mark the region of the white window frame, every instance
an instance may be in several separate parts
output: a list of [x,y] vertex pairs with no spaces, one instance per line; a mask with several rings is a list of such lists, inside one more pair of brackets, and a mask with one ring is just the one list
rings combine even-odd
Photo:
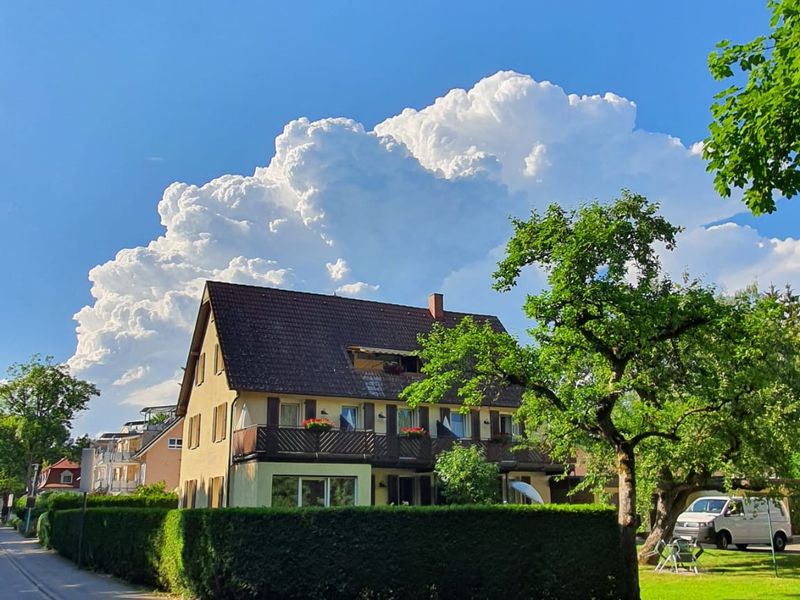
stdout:
[[73,482],[73,476],[72,472],[68,471],[64,471],[61,473],[60,482],[62,484],[72,484]]
[[171,450],[178,450],[182,449],[182,438],[169,438],[168,441],[167,448]]
[[[354,481],[353,507],[358,505],[358,491],[359,481],[358,477],[349,475],[338,475],[334,476],[316,475],[272,474],[273,482],[275,477],[297,477],[296,502],[296,507],[299,508],[303,507],[302,500],[302,485],[304,479],[309,480],[324,480],[324,508],[331,508],[330,500],[331,479],[349,479]],[[270,496],[270,503],[273,501]]]
[[340,412],[340,419],[344,413],[344,409],[348,408],[349,409],[354,409],[355,413],[355,426],[354,430],[357,431],[362,429],[361,424],[361,413],[360,415],[361,410],[358,405],[342,405]]
[[[399,407],[397,411],[397,430],[400,434],[400,430],[404,427],[419,427],[419,412],[417,409],[413,409],[404,407]],[[402,411],[406,411],[410,413],[411,417],[409,425],[402,425],[400,415]]]

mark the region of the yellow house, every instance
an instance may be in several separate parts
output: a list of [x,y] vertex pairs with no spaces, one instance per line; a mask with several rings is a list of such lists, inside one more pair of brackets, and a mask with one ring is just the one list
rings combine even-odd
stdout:
[[[519,404],[519,393],[507,392],[490,404],[464,412],[456,401],[411,409],[397,397],[410,382],[420,378],[417,336],[428,332],[435,321],[452,327],[467,315],[444,310],[442,294],[432,294],[427,309],[332,296],[208,281],[202,299],[181,386],[177,414],[184,417],[180,486],[182,507],[261,506],[321,506],[387,504],[433,504],[438,500],[433,468],[436,455],[456,443],[480,445],[501,470],[503,497],[512,502],[523,499],[510,485],[516,480],[531,484],[548,503],[550,499],[549,475],[563,472],[565,467],[534,451],[512,451],[513,438],[521,433],[512,417]],[[471,315],[501,330],[503,326],[495,316]],[[329,429],[308,429],[310,418],[327,420]]]

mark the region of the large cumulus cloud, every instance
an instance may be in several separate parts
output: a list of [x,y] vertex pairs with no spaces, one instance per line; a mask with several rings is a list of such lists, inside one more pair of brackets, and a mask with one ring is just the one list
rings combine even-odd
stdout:
[[[660,202],[668,218],[686,226],[679,253],[666,260],[674,273],[688,268],[732,288],[754,279],[796,280],[800,269],[800,249],[794,240],[764,240],[754,230],[730,224],[708,227],[733,215],[741,205],[717,198],[697,151],[671,136],[635,129],[636,104],[611,93],[593,96],[571,96],[555,85],[511,72],[500,72],[479,82],[470,90],[454,90],[420,111],[408,109],[368,131],[350,119],[295,120],[276,138],[273,158],[250,176],[227,175],[199,186],[177,183],[167,189],[157,207],[165,233],[145,246],[126,250],[89,272],[94,302],[76,314],[78,342],[71,364],[81,375],[98,381],[105,393],[79,425],[92,429],[116,426],[119,405],[174,403],[203,282],[213,279],[367,297],[421,305],[429,291],[444,290],[450,308],[498,313],[517,331],[523,329],[517,297],[501,299],[489,291],[489,277],[510,229],[506,218],[554,202],[570,205],[595,198],[610,199],[624,186]],[[533,272],[524,283],[540,287],[542,278]]]

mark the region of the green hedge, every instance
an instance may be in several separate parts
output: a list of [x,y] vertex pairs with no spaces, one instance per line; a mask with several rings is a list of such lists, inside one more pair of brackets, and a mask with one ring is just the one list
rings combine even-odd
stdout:
[[[91,494],[87,495],[87,508],[115,507],[142,508],[177,508],[178,504],[177,494],[172,493],[162,495],[146,496],[123,495],[117,496],[95,495]],[[82,507],[83,499],[82,494],[53,494],[44,502],[47,510],[66,510]]]
[[[453,598],[617,598],[625,595],[618,527],[613,511],[605,506],[542,506],[359,507],[338,509],[223,509],[217,510],[93,509],[86,512],[83,564],[124,578],[205,599],[262,598]],[[76,559],[80,511],[70,510],[53,513],[51,538],[53,546],[68,558]]]

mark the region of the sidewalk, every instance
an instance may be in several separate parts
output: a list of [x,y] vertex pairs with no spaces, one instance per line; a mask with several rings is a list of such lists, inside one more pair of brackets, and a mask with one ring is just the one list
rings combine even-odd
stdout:
[[0,599],[25,598],[32,600],[71,600],[94,599],[159,600],[169,599],[167,595],[157,594],[121,582],[111,577],[77,569],[75,565],[52,551],[42,549],[35,539],[24,539],[13,529],[2,527],[0,531]]

